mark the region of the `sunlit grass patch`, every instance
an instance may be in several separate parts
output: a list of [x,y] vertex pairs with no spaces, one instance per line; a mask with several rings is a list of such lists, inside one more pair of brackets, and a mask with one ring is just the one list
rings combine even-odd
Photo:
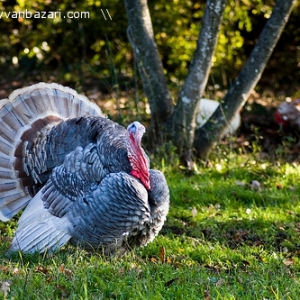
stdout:
[[0,253],[0,281],[10,283],[7,299],[265,299],[297,299],[300,288],[300,243],[299,166],[295,164],[278,163],[262,161],[247,157],[231,155],[228,159],[220,159],[212,160],[209,167],[198,165],[194,175],[186,175],[185,170],[175,166],[162,164],[163,160],[156,163],[159,169],[164,169],[171,192],[171,206],[167,221],[161,233],[153,242],[144,248],[136,249],[122,257],[104,257],[98,253],[68,246],[53,254],[41,255],[15,254],[9,257],[4,256],[15,229],[15,221],[0,225],[1,236]]

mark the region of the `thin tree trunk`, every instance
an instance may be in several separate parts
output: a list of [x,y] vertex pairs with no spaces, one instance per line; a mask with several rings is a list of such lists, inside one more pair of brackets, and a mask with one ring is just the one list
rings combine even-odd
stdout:
[[181,91],[179,97],[172,119],[174,140],[190,169],[192,160],[191,158],[192,148],[194,139],[194,135],[196,124],[197,107],[207,82],[211,67],[214,50],[216,46],[223,15],[227,0],[207,0],[201,29],[197,43],[197,47],[190,67],[189,72]]
[[127,34],[132,47],[134,51],[135,59],[137,63],[143,86],[144,91],[148,99],[151,111],[151,118],[153,135],[152,138],[157,137],[158,130],[173,113],[173,104],[167,85],[166,79],[163,72],[163,67],[154,37],[151,19],[147,4],[147,0],[124,0],[128,18],[128,25]]
[[242,107],[248,99],[249,95],[259,80],[268,61],[289,17],[296,0],[277,0],[271,16],[264,28],[253,50],[239,75],[234,81],[221,104],[206,124],[202,127],[196,130],[195,137],[194,146],[198,155],[204,158],[207,156],[226,128],[228,124],[234,116]]

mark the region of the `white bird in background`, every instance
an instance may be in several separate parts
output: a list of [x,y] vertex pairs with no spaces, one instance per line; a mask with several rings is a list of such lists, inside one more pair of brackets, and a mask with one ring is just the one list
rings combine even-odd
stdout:
[[[220,103],[218,101],[204,98],[201,98],[198,108],[199,112],[196,119],[196,123],[198,128],[202,127],[209,119],[218,107]],[[240,113],[237,113],[232,120],[226,130],[224,134],[224,135],[229,134],[233,135],[240,126],[241,124],[241,118]]]
[[136,121],[129,125],[127,129],[104,117],[99,107],[69,88],[56,84],[39,83],[13,92],[8,99],[0,100],[0,220],[7,221],[19,212],[22,208],[27,207],[22,214],[10,249],[11,251],[34,252],[54,251],[70,241],[75,244],[79,244],[87,248],[100,249],[106,253],[123,252],[135,246],[143,246],[151,242],[162,228],[169,209],[169,191],[165,177],[160,171],[149,169],[149,159],[141,146],[141,140],[145,130],[144,126]]

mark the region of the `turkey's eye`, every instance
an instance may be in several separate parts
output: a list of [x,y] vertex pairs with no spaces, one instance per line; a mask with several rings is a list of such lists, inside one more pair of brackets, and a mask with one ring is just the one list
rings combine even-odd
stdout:
[[128,129],[127,127],[128,131],[133,132],[131,133],[136,133],[137,129],[137,125],[136,127],[135,123],[131,123],[128,127]]

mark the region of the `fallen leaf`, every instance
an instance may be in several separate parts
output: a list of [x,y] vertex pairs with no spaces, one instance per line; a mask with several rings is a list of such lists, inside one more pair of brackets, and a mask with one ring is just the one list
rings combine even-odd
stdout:
[[61,264],[58,269],[60,273],[62,273],[69,277],[72,277],[73,275],[72,271],[66,268],[65,268],[64,264]]
[[49,269],[48,271],[47,267],[39,266],[38,265],[35,269],[36,272],[40,273],[45,274],[45,275],[49,273]]
[[0,265],[0,270],[6,273],[8,272],[8,268],[6,266]]
[[150,258],[151,262],[156,263],[157,261],[158,260],[154,257],[152,257]]
[[204,299],[206,300],[210,300],[211,299],[210,295],[210,291],[209,290],[205,290],[204,293]]
[[293,259],[287,258],[289,259],[286,259],[283,261],[284,265],[289,266],[294,264],[294,263]]
[[159,257],[161,262],[164,263],[166,260],[166,253],[165,248],[166,247],[162,246],[159,251]]

